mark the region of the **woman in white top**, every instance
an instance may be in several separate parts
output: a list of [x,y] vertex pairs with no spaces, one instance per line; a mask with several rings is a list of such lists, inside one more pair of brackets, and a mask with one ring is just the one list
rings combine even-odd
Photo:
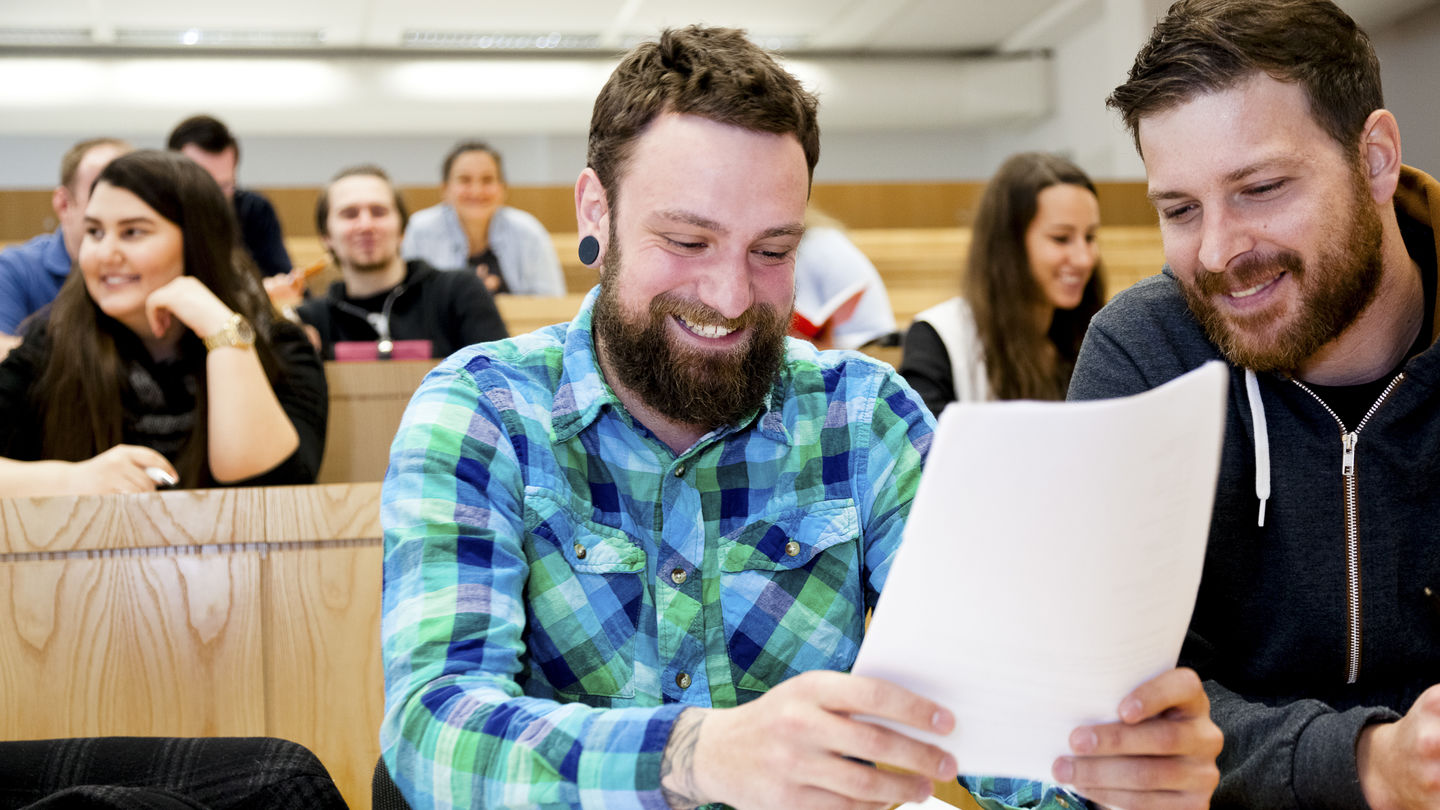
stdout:
[[402,243],[404,259],[420,259],[440,270],[470,269],[480,276],[492,293],[553,296],[566,294],[563,272],[548,232],[532,214],[503,205],[507,191],[500,154],[483,142],[469,141],[458,144],[446,157],[442,167],[443,203],[417,212],[410,217]]
[[1103,284],[1096,240],[1099,223],[1099,207],[1094,185],[1085,173],[1065,158],[1043,153],[1023,153],[1008,158],[984,190],[975,222],[961,296],[920,313],[906,334],[900,372],[936,415],[951,401],[1003,399],[1063,399],[1079,347],[1090,320],[1104,302]]

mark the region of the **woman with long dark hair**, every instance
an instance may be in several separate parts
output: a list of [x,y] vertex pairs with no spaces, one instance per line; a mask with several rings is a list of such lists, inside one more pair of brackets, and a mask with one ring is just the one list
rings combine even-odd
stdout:
[[84,234],[75,266],[51,307],[26,326],[24,342],[0,364],[0,489],[6,495],[146,491],[161,485],[192,487],[238,484],[308,483],[314,480],[323,448],[327,402],[323,369],[302,331],[274,315],[254,269],[237,249],[235,219],[224,196],[209,174],[179,153],[139,151],[115,159],[98,175],[85,213]]
[[1099,225],[1099,204],[1093,183],[1085,173],[1065,158],[1043,153],[1023,153],[1008,158],[986,187],[975,219],[962,295],[920,313],[906,334],[900,372],[937,416],[948,402],[964,400],[1017,399],[1063,399],[1078,350],[1090,320],[1105,300],[1096,237]]

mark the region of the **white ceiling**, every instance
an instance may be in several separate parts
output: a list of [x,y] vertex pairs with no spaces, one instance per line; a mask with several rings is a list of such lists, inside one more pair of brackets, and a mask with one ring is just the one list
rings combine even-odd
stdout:
[[[662,26],[700,22],[745,27],[757,38],[783,37],[793,49],[849,52],[982,52],[1052,44],[1034,36],[1034,27],[1050,25],[1062,37],[1065,22],[1105,4],[1099,0],[727,0],[519,0],[231,0],[225,3],[181,0],[0,0],[0,29],[53,29],[85,31],[91,47],[113,46],[117,32],[136,30],[201,30],[323,33],[323,50],[388,49],[400,47],[405,31],[513,34],[560,34],[598,37],[597,46],[611,51],[633,38],[650,36]],[[1366,28],[1381,27],[1440,0],[1339,0],[1341,4]],[[1162,0],[1132,0],[1158,12],[1167,4]]]

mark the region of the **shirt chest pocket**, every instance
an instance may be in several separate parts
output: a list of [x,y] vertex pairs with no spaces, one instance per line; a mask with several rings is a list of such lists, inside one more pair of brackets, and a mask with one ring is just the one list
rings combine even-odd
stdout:
[[534,671],[544,680],[526,688],[532,694],[549,694],[600,706],[606,702],[590,698],[629,698],[634,696],[634,667],[636,635],[645,600],[645,552],[623,532],[579,517],[574,509],[549,496],[526,493],[527,554],[530,566],[526,588],[527,626],[525,631],[527,651]]
[[815,669],[849,670],[854,660],[863,631],[864,609],[858,510],[849,499],[821,503],[765,516],[721,541],[719,549],[722,615],[733,680],[743,703],[797,673]]

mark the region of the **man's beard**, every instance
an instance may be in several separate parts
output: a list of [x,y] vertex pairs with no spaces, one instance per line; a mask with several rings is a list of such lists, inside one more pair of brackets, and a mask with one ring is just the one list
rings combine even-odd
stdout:
[[[601,288],[593,312],[594,331],[613,381],[635,393],[645,405],[673,421],[709,430],[737,423],[762,405],[773,386],[784,356],[789,314],[757,304],[735,319],[724,318],[711,307],[664,292],[649,303],[648,319],[631,323],[622,309],[617,292],[620,260],[617,241],[612,233],[601,276]],[[667,321],[679,315],[695,322],[750,330],[746,343],[729,352],[696,350],[679,344],[669,334]]]
[[361,262],[357,261],[352,261],[350,266],[354,271],[362,273],[373,273],[389,269],[394,261],[396,257],[393,255],[387,258],[377,259],[370,261]]
[[[1244,261],[1220,274],[1200,268],[1193,282],[1180,284],[1189,307],[1213,343],[1233,362],[1251,370],[1295,375],[1309,358],[1344,332],[1374,299],[1382,269],[1382,225],[1362,175],[1352,176],[1353,192],[1350,203],[1349,220],[1338,225],[1343,241],[1322,253],[1309,266],[1292,250]],[[1227,290],[1245,289],[1276,276],[1277,269],[1289,274],[1298,291],[1298,302],[1287,324],[1279,322],[1288,313],[1272,309],[1251,315],[1223,311],[1213,300]]]

